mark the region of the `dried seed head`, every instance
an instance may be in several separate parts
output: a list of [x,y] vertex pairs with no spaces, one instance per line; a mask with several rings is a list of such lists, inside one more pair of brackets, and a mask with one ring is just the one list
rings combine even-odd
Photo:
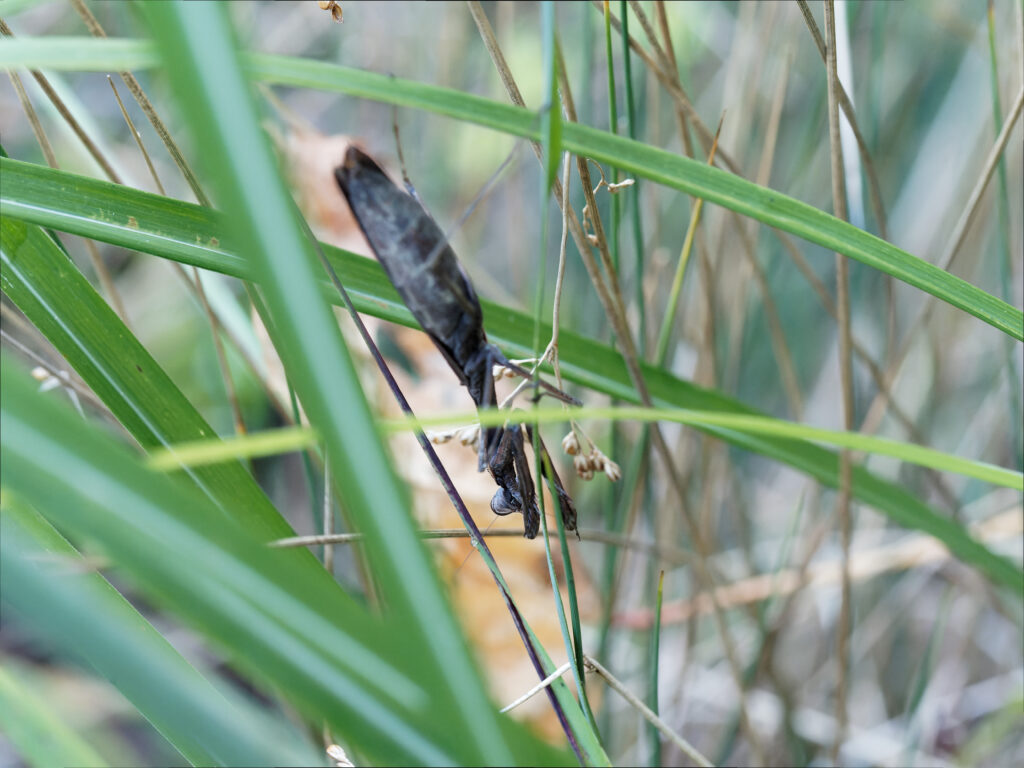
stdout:
[[479,425],[471,425],[458,430],[457,435],[459,440],[462,445],[475,447],[478,445],[480,430]]
[[427,436],[431,443],[438,445],[444,444],[450,441],[454,437],[455,433],[451,430],[443,432],[428,432]]
[[580,445],[577,437],[574,431],[570,431],[562,440],[562,445],[563,449],[568,455],[575,456],[580,452]]
[[617,482],[622,478],[620,466],[615,462],[605,457],[603,465],[603,470],[605,474],[611,482]]
[[341,23],[343,20],[343,13],[341,3],[336,0],[318,0],[318,5],[320,9],[330,11],[335,22]]
[[590,457],[582,454],[577,454],[572,460],[572,466],[580,479],[585,480],[591,480],[594,476],[594,468],[590,461]]

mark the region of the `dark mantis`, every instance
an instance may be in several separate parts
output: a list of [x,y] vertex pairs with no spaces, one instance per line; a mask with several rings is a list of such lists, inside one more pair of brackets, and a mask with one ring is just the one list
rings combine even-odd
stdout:
[[[511,363],[497,347],[487,341],[479,298],[441,229],[419,201],[396,185],[368,155],[350,146],[341,165],[335,169],[335,178],[368,242],[401,298],[466,388],[478,408],[494,408],[497,404],[492,367],[500,364],[528,377],[529,372]],[[536,537],[540,522],[537,495],[526,455],[522,428],[517,424],[480,428],[478,471],[488,470],[499,487],[491,501],[491,509],[499,516],[522,511],[526,538]],[[553,486],[566,529],[576,530],[576,511],[557,474],[545,447],[537,434],[542,456],[542,471]],[[575,402],[571,397],[541,381],[539,385],[564,400]],[[534,439],[532,427],[526,426],[527,438]]]

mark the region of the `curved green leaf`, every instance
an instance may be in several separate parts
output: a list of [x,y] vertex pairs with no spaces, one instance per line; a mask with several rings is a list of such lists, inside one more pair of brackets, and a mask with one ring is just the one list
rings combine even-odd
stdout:
[[[214,438],[216,434],[137,339],[56,244],[41,228],[4,214],[0,223],[0,287],[75,369],[117,419],[145,450],[190,440]],[[228,514],[242,514],[248,525],[269,539],[292,534],[292,530],[241,464],[234,463],[189,470],[187,476]],[[311,555],[308,565],[317,567]]]
[[[6,181],[0,189],[0,213],[240,277],[254,277],[246,261],[230,252],[234,245],[220,214],[194,205],[26,163],[0,158],[0,170]],[[1003,583],[1019,583],[1021,569],[974,541],[964,530],[937,514],[913,495],[859,467],[854,470],[853,494],[858,500],[880,510],[900,525],[932,533],[966,561],[978,566]],[[639,403],[621,355],[612,348],[563,329],[559,336],[561,372],[567,380],[632,403]],[[735,445],[793,466],[831,487],[838,487],[838,459],[836,454],[804,440],[768,437],[719,425],[694,424],[699,429]],[[409,326],[416,325],[376,262],[324,245],[325,250],[360,311]],[[662,369],[643,364],[644,375],[657,407],[741,415],[764,416],[733,399],[677,378]],[[513,309],[482,300],[489,337],[514,356],[532,355],[532,318]],[[61,190],[59,197],[47,191],[57,187]],[[543,327],[542,335],[550,334],[550,327]],[[323,289],[333,295],[333,290],[324,283]]]
[[[705,164],[619,136],[574,123],[563,125],[562,147],[717,204],[864,263],[952,304],[1019,340],[1024,340],[1024,313],[967,282],[868,233],[800,201]],[[267,82],[325,90],[429,111],[539,141],[542,134],[531,111],[449,89],[307,59],[253,54],[247,59],[252,75]],[[0,66],[42,66],[80,70],[126,69],[154,63],[147,43],[139,41],[68,38],[23,38],[0,43]]]

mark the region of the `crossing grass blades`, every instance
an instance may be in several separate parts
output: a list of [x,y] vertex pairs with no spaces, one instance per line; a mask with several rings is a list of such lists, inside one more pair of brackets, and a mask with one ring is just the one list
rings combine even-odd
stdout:
[[[497,407],[493,370],[499,364],[529,378],[531,373],[509,361],[498,348],[486,340],[481,306],[473,287],[441,229],[418,200],[391,181],[374,160],[355,147],[348,148],[342,165],[335,169],[335,177],[365,237],[401,298],[467,389],[478,409]],[[522,427],[531,441],[534,437],[531,426],[512,423],[480,429],[478,471],[488,469],[498,486],[489,506],[498,515],[522,512],[526,538],[536,537],[540,523],[536,488],[529,469]],[[576,511],[572,499],[565,490],[539,434],[542,472],[554,490],[566,530],[576,531]],[[574,398],[538,379],[536,386],[567,402],[576,403]]]

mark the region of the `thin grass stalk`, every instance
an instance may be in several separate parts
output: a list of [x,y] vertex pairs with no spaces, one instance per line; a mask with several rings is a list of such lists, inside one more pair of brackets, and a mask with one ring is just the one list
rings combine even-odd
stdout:
[[[199,204],[208,207],[212,205],[194,172],[132,72],[120,71],[119,75],[155,131],[192,191]],[[225,384],[235,423],[235,431],[243,435],[246,431],[233,379],[228,368],[226,354],[217,329],[223,330],[245,360],[250,363],[242,345],[224,327],[208,303],[198,270],[193,268],[194,282],[188,281],[197,295],[210,326],[219,368]],[[107,76],[124,117],[143,155],[160,193],[164,194],[163,186],[158,178],[149,154],[145,149],[140,134],[129,117],[112,79]],[[82,0],[71,0],[72,5],[92,35],[101,38],[107,38],[105,30]],[[266,390],[282,414],[287,417],[287,411],[272,393],[270,387],[264,382]],[[252,288],[247,285],[247,293],[252,294]],[[308,488],[313,494],[313,484]]]
[[[315,504],[316,500],[316,488],[310,450],[303,450],[301,456],[304,476],[309,494],[311,515],[313,523],[313,529],[316,535],[327,535],[322,525],[322,517],[316,514]],[[302,424],[302,416],[297,396],[292,386],[286,380],[293,417],[295,424]],[[319,558],[323,563],[327,555],[327,546],[321,546],[319,550]]]
[[[188,163],[135,77],[129,71],[121,71],[119,75],[137,102],[172,157],[199,203],[204,206],[210,206],[211,202],[203,190],[194,172]],[[82,18],[91,34],[97,37],[107,37],[104,29],[82,0],[71,0],[72,5]]]
[[[688,562],[691,554],[682,549],[663,545],[651,540],[631,539],[610,534],[606,531],[598,529],[578,529],[580,541],[605,544],[609,546],[633,550],[671,564],[682,565]],[[329,536],[318,535],[289,537],[271,542],[271,546],[287,548],[328,544],[350,544],[360,542],[363,538],[362,533],[342,533]],[[472,534],[463,528],[456,529],[421,529],[417,535],[426,540],[456,538],[470,538]],[[519,531],[512,529],[490,529],[481,534],[488,538],[516,538],[522,536]]]
[[[51,102],[107,177],[119,184],[123,183],[119,176],[95,143],[88,135],[43,74],[37,70],[29,70],[43,92]],[[9,37],[15,37],[4,20],[0,18],[0,34]]]
[[[637,40],[631,37],[630,46],[671,95],[680,110],[692,123],[695,131],[707,151],[713,143],[713,135],[700,118],[681,85],[674,67],[667,65],[663,68],[645,51]],[[782,243],[804,276],[809,280],[827,308],[832,303],[827,291],[819,290],[820,283],[803,258],[792,239],[786,233],[773,229],[773,233]],[[720,166],[733,173],[739,174],[739,168],[727,151],[720,147],[717,153]],[[873,166],[864,146],[861,157],[869,176],[869,191],[875,189]],[[877,369],[862,344],[857,343],[858,353],[862,355],[869,367]],[[887,376],[879,385],[887,402],[892,379]],[[613,28],[618,30],[621,26],[617,18],[611,15],[610,22]],[[812,34],[817,33],[816,41],[821,39],[816,24],[812,24]],[[594,0],[592,4],[600,10],[600,4]],[[824,58],[824,42],[819,46]],[[683,135],[685,144],[687,135],[684,130]],[[660,50],[659,46],[653,45],[654,50]],[[855,116],[847,115],[851,120],[855,120]],[[880,234],[886,230],[880,226]],[[876,218],[879,212],[876,206]],[[872,201],[876,198],[873,192]]]
[[[535,476],[540,487],[537,495],[548,570],[561,632],[568,658],[577,660],[573,666],[574,678],[582,707],[586,699],[583,680],[581,647],[578,658],[575,649],[576,644],[568,626],[556,576],[548,531],[545,496],[543,490],[543,458],[539,426],[530,431],[534,454]],[[541,331],[545,293],[547,240],[549,229],[547,203],[555,177],[546,172],[541,175],[539,200],[540,216],[537,281],[535,290],[533,347],[534,357],[539,360],[541,355]],[[559,109],[555,96],[557,79],[555,73],[556,61],[554,53],[555,25],[553,4],[549,1],[542,3],[540,9],[543,45],[546,102],[542,107],[542,123],[559,119],[554,113]],[[559,147],[550,145],[559,138],[554,131],[543,130],[542,155],[545,159],[545,172],[550,164],[550,158],[559,156]],[[575,605],[574,584],[570,589],[570,600]],[[567,573],[571,566],[567,557],[565,563]],[[560,536],[564,542],[564,530]],[[597,728],[592,721],[590,727]],[[535,397],[534,408],[538,405]],[[584,706],[585,713],[590,708]]]
[[80,409],[82,404],[78,400],[86,402],[113,426],[120,427],[120,424],[107,407],[92,391],[86,384],[47,360],[8,331],[10,324],[24,324],[18,331],[31,333],[36,330],[10,309],[4,302],[0,307],[0,315],[8,328],[0,326],[0,339],[16,350],[33,364],[58,381],[67,393],[70,400]]
[[647,720],[669,739],[674,742],[687,757],[703,768],[711,768],[712,764],[709,760],[686,740],[672,729],[634,694],[630,691],[606,668],[593,658],[588,656],[586,661],[607,683],[629,703]]
[[[841,83],[836,82],[835,86],[837,100],[854,134],[868,181],[869,196],[878,227],[880,238],[888,240],[887,221],[884,210],[881,191],[873,161],[868,150],[867,144],[860,130],[853,105]],[[827,55],[834,55],[834,48],[828,48],[812,15],[806,0],[798,0],[801,13],[822,59],[827,65]]]
[[[649,427],[645,423],[640,434],[640,438],[633,447],[619,491],[613,498],[613,503],[609,504],[605,522],[605,531],[628,538],[627,530],[631,527],[638,504],[634,504],[639,486],[640,479],[646,472],[649,444]],[[612,619],[618,595],[620,553],[617,547],[610,547],[605,553],[601,566],[601,593],[604,599],[599,627],[597,649],[601,658],[610,658]],[[603,706],[601,714],[601,725],[604,733],[611,727],[611,707]]]
[[[499,710],[502,714],[509,712],[527,701],[543,689],[547,687],[560,678],[566,672],[572,667],[572,661],[567,661],[544,679],[514,701]],[[467,533],[463,530],[462,533]]]
[[[559,510],[555,509],[556,526],[562,554],[566,577],[566,586],[573,618],[574,630],[570,633],[554,567],[551,545],[551,534],[548,528],[545,496],[541,487],[537,495],[540,507],[541,531],[543,537],[549,578],[552,586],[554,601],[567,656],[572,662],[573,675],[581,707],[591,727],[597,735],[600,732],[591,710],[586,692],[583,662],[582,638],[579,625],[578,608],[571,562],[566,541],[564,526]],[[539,482],[542,482],[544,457],[540,440],[539,428],[530,429],[535,459],[535,473]],[[555,498],[555,489],[551,487],[552,498]]]
[[[668,348],[684,277],[690,256],[704,201],[702,198],[697,198],[694,203],[676,270],[673,276],[668,303],[658,337],[654,359],[659,366],[665,366],[667,358]],[[708,160],[709,165],[713,164],[722,122],[720,121]]]
[[16,93],[18,99],[21,104],[48,166],[52,168],[58,168],[57,161],[52,146],[47,137],[38,116],[29,99],[22,83],[20,75],[11,69],[8,74]]
[[[643,404],[650,407],[652,401],[638,363],[636,349],[626,321],[616,274],[608,265],[608,249],[599,215],[593,218],[599,253],[605,263],[610,287],[605,286],[579,222],[573,214],[569,219],[574,239],[603,306],[610,319],[632,382]],[[698,555],[695,561],[697,575],[704,586],[713,591],[714,580],[704,561],[708,553],[705,542],[686,506],[685,487],[659,428],[655,425],[651,429],[655,447],[668,470]],[[712,596],[716,622],[733,677],[739,686],[741,669],[731,637],[716,597]],[[561,53],[556,47],[560,82],[567,118],[575,122],[576,115]],[[586,161],[581,159],[579,165],[584,194],[591,210],[597,210]],[[744,704],[743,713],[743,726],[755,755],[759,758],[763,753],[758,736],[749,721]],[[540,156],[539,147],[535,146],[535,152]]]
[[[582,640],[582,632],[579,611],[579,603],[576,588],[574,572],[564,524],[561,514],[556,514],[555,517],[561,553],[565,571],[566,586],[570,611],[570,619],[572,626],[573,650],[581,706],[595,733],[600,734],[592,710],[586,690],[586,682],[584,670],[584,658]],[[553,499],[556,497],[556,490],[551,482],[547,482]],[[546,463],[549,457],[542,456]]]
[[[294,391],[289,387],[292,402],[290,412],[258,373],[258,369],[246,353],[245,348],[221,323],[206,298],[198,270],[194,268],[195,290],[210,323],[217,359],[228,395],[237,431],[246,432],[237,393],[227,367],[226,357],[217,329],[221,330],[248,363],[281,414],[286,418],[291,414],[296,424],[300,424]],[[129,71],[117,73],[155,131],[200,205],[210,208],[211,202],[195,172],[188,163],[170,132],[136,78]],[[139,132],[135,128],[112,80],[108,77],[123,114],[158,187],[163,195],[163,185],[158,177],[150,156],[145,152]],[[94,37],[105,38],[107,33],[83,0],[71,0],[72,6],[81,17],[86,27]],[[314,529],[318,525],[319,517],[315,509],[315,488],[307,453],[302,454],[311,504]],[[253,286],[245,282],[246,294],[252,299],[255,293]],[[269,316],[264,310],[259,315],[265,326]],[[190,287],[194,283],[185,279]]]
[[[609,131],[618,134],[617,90],[615,79],[613,48],[610,21],[610,3],[606,0],[603,3],[603,25],[605,49]],[[615,598],[615,565],[618,559],[617,549],[611,548],[605,552],[603,571],[603,593],[606,599],[599,645],[600,653],[607,653],[612,606]],[[609,487],[604,494],[605,529],[612,532],[624,533],[623,523],[627,517],[619,513],[621,502],[632,498],[637,480],[637,474],[627,474],[628,481],[623,488],[624,493],[616,493],[615,489]],[[609,195],[609,246],[612,264],[616,273],[619,268],[619,241],[620,201],[617,195]],[[619,450],[619,429],[613,423],[609,431],[609,454],[615,456]],[[610,726],[610,708],[605,706],[602,713],[602,726],[607,730]],[[610,165],[609,170],[614,184],[620,181],[618,169]],[[594,210],[594,216],[599,217],[598,211]]]
[[[614,134],[618,134],[618,121],[617,102],[611,29],[609,21],[610,11],[610,3],[606,0],[603,4],[604,8],[604,24],[608,101],[609,131]],[[613,195],[610,200],[610,217],[608,243],[611,255],[611,262],[617,275],[619,269],[620,255],[618,234],[620,218],[620,202],[617,197]],[[618,183],[620,179],[618,169],[613,166],[609,168],[614,183]],[[597,218],[598,214],[595,209],[592,214]]]
[[[968,228],[978,209],[984,192],[1008,143],[1009,137],[1024,107],[1024,86],[1022,86],[985,162],[980,175],[956,224],[943,254],[939,259],[938,266],[945,271],[949,269],[965,238]],[[893,383],[908,355],[917,333],[925,324],[936,307],[931,294],[926,294],[898,349],[894,354],[884,374],[885,387],[876,395],[868,409],[860,431],[873,432],[879,425],[884,415]]]
[[[697,115],[679,81],[677,68],[663,8],[658,3],[659,19],[667,45],[666,59],[659,65],[646,53],[634,38],[630,38],[630,45],[669,92],[677,104],[681,133],[685,147],[689,145],[688,133],[683,126],[686,117],[692,120],[697,133],[708,151],[714,142],[713,136]],[[793,241],[786,233],[772,229],[802,274],[809,282],[831,315],[837,316],[831,296],[811,269]],[[854,339],[854,349],[868,367],[876,384],[889,402],[891,382],[885,378],[863,344]],[[858,139],[858,146],[862,152],[861,159],[867,171],[874,210],[877,218],[881,211],[880,204],[876,204],[877,186],[872,162],[866,148]],[[718,154],[721,166],[734,173],[740,173],[737,165],[726,151],[720,147]],[[919,434],[912,422],[901,409],[893,412],[912,436]],[[928,476],[951,507],[956,506],[951,494],[933,474]],[[811,17],[808,23],[817,43],[821,36]],[[610,20],[613,28],[621,29],[620,21],[612,15]],[[885,237],[884,216],[880,224],[880,233]],[[707,321],[709,329],[713,327],[713,316],[709,314]],[[706,259],[703,248],[698,247],[703,264]],[[656,52],[662,49],[652,40],[652,47]],[[636,6],[633,11],[641,15],[643,10]],[[824,58],[824,42],[819,46]],[[855,119],[851,109],[847,119]],[[706,345],[713,352],[714,346]],[[859,136],[859,129],[854,133]]]
[[[622,309],[621,296],[614,271],[608,269],[611,291],[604,288],[590,250],[577,241],[584,263],[612,324],[633,384],[643,404],[648,407],[653,403],[638,364],[636,349]],[[667,471],[697,555],[694,559],[695,571],[702,585],[713,590],[714,578],[705,561],[709,553],[708,545],[687,505],[685,485],[657,423],[651,426],[653,443]],[[727,660],[737,686],[741,686],[741,669],[731,635],[715,596],[713,598],[715,619]],[[749,719],[743,704],[743,727],[755,756],[760,763],[763,752],[760,740]],[[584,194],[591,210],[597,209],[586,161],[580,161],[579,168]],[[608,248],[599,216],[593,218],[599,252],[606,261]],[[567,113],[570,121],[574,120],[575,114],[563,64],[560,68]],[[613,304],[612,296],[619,300]]]
[[[36,112],[29,99],[18,74],[10,70],[9,75],[19,101],[30,123],[34,134],[49,167],[59,169],[54,151]],[[92,265],[103,290],[115,311],[123,322],[128,326],[128,318],[123,303],[108,269],[93,241],[87,238],[85,244]],[[88,137],[41,73],[32,71],[33,75],[44,92],[79,137]],[[6,36],[13,37],[12,32],[4,21],[0,18],[0,31]],[[108,164],[100,164],[104,171],[114,173]],[[119,183],[116,173],[112,176],[108,175],[112,182]],[[95,144],[89,139],[87,146],[95,148]]]
[[[635,256],[634,269],[634,290],[638,316],[638,353],[643,360],[647,346],[646,331],[646,304],[643,293],[644,275],[644,242],[639,203],[640,195],[640,183],[637,179],[627,192]],[[634,99],[629,41],[626,0],[620,0],[620,14],[623,20],[621,39],[624,74],[628,136],[633,140],[637,140],[637,116]]]
[[[198,268],[192,267],[192,280],[184,280],[196,294],[211,330],[211,336],[220,373],[225,386],[236,434],[243,435],[247,432],[234,381],[229,368],[223,342],[219,333],[221,325],[208,301]],[[122,101],[112,78],[108,74],[107,79],[126,124],[145,162],[158,191],[162,196],[167,194],[140,134],[136,128]],[[174,264],[180,270],[184,269],[179,265]],[[253,466],[249,465],[250,474]]]
[[[660,717],[659,694],[661,616],[663,597],[663,591],[665,571],[660,570],[656,593],[654,620],[651,636],[651,659],[652,657],[650,684],[650,708],[655,715]],[[651,742],[652,766],[658,766],[662,765],[662,747],[659,731],[652,723],[649,732]]]
[[[476,524],[429,440],[422,429],[416,429],[416,438],[467,529],[471,532],[473,546],[485,556],[485,561],[491,571],[539,678],[543,680],[547,675],[522,616],[515,604],[493,557]],[[362,338],[401,409],[408,417],[414,413],[356,310],[347,292],[305,221],[300,218],[307,235],[314,245],[323,266],[331,278]],[[579,744],[562,707],[550,686],[546,691],[569,743],[581,765],[585,763]]]
[[[1010,248],[1010,234],[1008,188],[1005,159],[1001,157],[998,166],[998,187],[997,202],[998,208],[997,249],[1002,297],[1008,304],[1012,302],[1011,289],[1013,257]],[[1011,415],[1010,442],[1017,466],[1024,466],[1024,429],[1020,428],[1022,421],[1021,383],[1018,378],[1013,356],[1015,345],[1011,339],[1004,339],[1005,367],[1008,385],[1009,411]],[[990,82],[992,101],[993,123],[996,133],[1000,131],[1003,123],[999,85],[998,58],[995,37],[994,5],[992,0],[988,0],[987,9],[988,40],[990,59]]]
[[[29,99],[18,74],[10,70],[9,76],[14,87],[19,101],[31,125],[34,134],[49,167],[59,169],[54,151],[36,112]],[[128,325],[127,313],[108,269],[101,256],[93,239],[85,238],[84,242],[92,265],[101,286],[113,308],[123,322]]]
[[[840,481],[837,505],[842,548],[841,585],[841,603],[837,632],[836,732],[831,754],[833,763],[838,764],[842,745],[848,725],[847,701],[847,681],[849,661],[848,641],[852,623],[850,564],[850,549],[852,534],[851,509],[852,458],[848,449],[841,449],[839,454],[840,468]],[[829,113],[829,135],[833,202],[836,216],[843,220],[848,219],[837,99],[838,79],[835,48],[836,44],[834,0],[825,0],[824,8],[827,45],[827,89]],[[836,253],[836,285],[839,333],[839,353],[843,424],[846,431],[852,430],[854,421],[851,352],[848,259]]]
[[[309,504],[309,510],[312,528],[318,534],[322,534],[322,517],[319,510],[317,484],[314,478],[315,474],[313,467],[314,459],[323,467],[323,455],[316,442],[302,452],[302,457]],[[261,295],[254,284],[244,280],[243,285],[250,303],[260,319],[271,341],[271,345],[276,349],[278,335],[271,316]],[[285,374],[285,383],[288,393],[291,419],[294,425],[303,425],[303,413],[295,390],[289,377]],[[369,595],[373,593],[369,568],[361,552],[356,559],[357,568],[364,591]],[[326,554],[322,547],[318,557],[322,562]]]
[[[610,12],[610,2],[606,0],[603,3],[603,21],[605,48],[609,131],[617,135],[619,123],[611,27],[609,22]],[[620,269],[619,226],[621,215],[621,204],[617,195],[610,195],[609,204],[609,216],[608,247],[610,251],[611,271],[617,275]],[[622,532],[614,527],[615,520],[622,517],[616,514],[616,494],[614,489],[609,487],[604,494],[605,522],[606,530]],[[617,455],[619,448],[619,429],[613,423],[609,431],[609,451],[612,456]],[[611,165],[608,170],[612,177],[612,182],[617,184],[620,180],[619,170]],[[595,221],[601,218],[595,204],[590,210]],[[608,558],[614,558],[615,553],[611,550],[606,553],[606,573],[608,570]],[[595,231],[599,225],[595,222]]]

